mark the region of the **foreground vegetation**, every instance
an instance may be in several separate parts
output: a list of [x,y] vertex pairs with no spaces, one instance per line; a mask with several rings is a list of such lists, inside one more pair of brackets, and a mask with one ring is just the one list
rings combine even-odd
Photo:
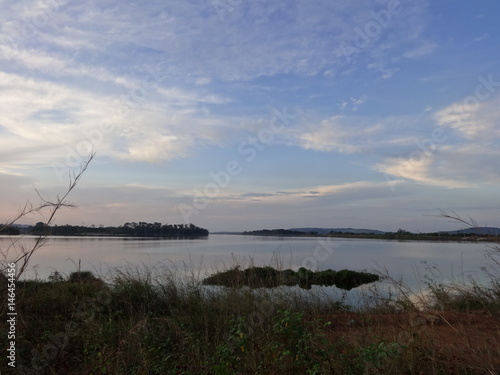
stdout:
[[[500,283],[496,277],[488,287],[475,284],[468,288],[451,287],[429,282],[429,291],[423,311],[418,309],[416,300],[399,284],[395,284],[398,295],[382,296],[373,291],[366,296],[373,302],[363,308],[354,310],[341,301],[301,297],[290,287],[280,289],[207,287],[202,285],[200,275],[194,271],[186,276],[167,267],[153,269],[117,269],[101,279],[86,271],[75,272],[67,276],[54,272],[48,280],[18,281],[16,286],[17,330],[17,373],[30,374],[390,374],[496,374],[500,369]],[[7,337],[7,326],[1,325],[0,337]],[[4,358],[1,362],[2,373],[9,371]],[[2,286],[2,302],[6,301],[6,289]],[[3,302],[2,315],[6,313]]]

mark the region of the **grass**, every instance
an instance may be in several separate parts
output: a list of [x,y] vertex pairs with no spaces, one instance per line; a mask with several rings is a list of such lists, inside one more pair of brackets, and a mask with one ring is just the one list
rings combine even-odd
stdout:
[[[500,370],[500,287],[497,279],[487,286],[475,285],[465,288],[430,283],[428,304],[424,310],[418,310],[403,292],[390,301],[381,299],[376,304],[355,310],[337,301],[308,299],[291,293],[292,289],[234,288],[204,286],[196,271],[186,276],[168,267],[153,269],[144,266],[113,270],[104,280],[87,271],[74,272],[67,277],[55,272],[48,280],[18,281],[16,287],[16,305],[18,316],[16,344],[18,373],[35,374],[393,374],[497,374]],[[7,337],[6,327],[2,324],[0,336]],[[7,298],[3,289],[2,300]]]

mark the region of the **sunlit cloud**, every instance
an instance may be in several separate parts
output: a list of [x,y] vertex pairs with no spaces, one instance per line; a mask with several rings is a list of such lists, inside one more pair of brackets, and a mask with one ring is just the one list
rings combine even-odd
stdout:
[[[387,159],[375,165],[375,169],[383,173],[428,185],[440,186],[448,188],[464,188],[479,187],[481,183],[499,183],[500,175],[492,166],[490,161],[497,158],[499,154],[500,132],[497,125],[497,120],[500,115],[498,107],[499,96],[491,100],[482,102],[467,98],[463,102],[471,101],[472,105],[457,103],[435,112],[434,117],[437,124],[443,129],[436,134],[441,135],[436,139],[429,139],[416,145],[413,150],[403,157]],[[456,132],[459,137],[459,142],[455,141],[452,132]]]
[[[436,120],[438,124],[446,128],[450,128],[455,130],[463,137],[470,140],[500,140],[500,129],[498,126],[498,119],[500,116],[500,96],[496,95],[492,100],[481,101],[475,96],[470,96],[466,98],[460,103],[455,103],[441,110],[436,113]],[[481,94],[490,97],[492,93],[489,93],[487,88],[482,88]],[[500,86],[499,82],[496,86]]]
[[450,170],[445,166],[436,165],[434,158],[430,157],[423,157],[419,160],[411,160],[397,159],[387,160],[376,165],[375,169],[382,173],[393,176],[386,179],[390,183],[395,178],[404,179],[425,185],[436,186],[447,188],[470,188],[476,186],[474,183],[443,177],[449,175]]

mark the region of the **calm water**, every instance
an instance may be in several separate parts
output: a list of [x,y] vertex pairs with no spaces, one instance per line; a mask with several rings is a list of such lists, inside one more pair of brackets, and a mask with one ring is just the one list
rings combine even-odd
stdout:
[[[339,269],[368,270],[385,267],[393,277],[403,276],[406,282],[413,283],[425,272],[422,262],[437,266],[439,276],[443,282],[463,281],[470,275],[480,280],[485,278],[480,268],[492,262],[485,257],[489,245],[484,243],[426,242],[401,242],[395,241],[339,239],[329,240],[322,238],[261,237],[232,235],[211,235],[207,239],[177,240],[155,239],[90,237],[54,237],[31,258],[30,266],[36,266],[25,275],[33,277],[45,278],[55,270],[67,275],[77,269],[80,261],[82,270],[93,270],[102,275],[116,267],[164,264],[181,270],[190,267],[201,270],[202,274],[220,270],[238,263],[244,266],[252,262],[256,265],[277,265],[277,262],[287,268],[297,269],[302,266],[313,269]],[[0,238],[0,248],[5,251],[10,242],[8,238]],[[29,246],[34,240],[30,238],[24,238],[23,243]]]

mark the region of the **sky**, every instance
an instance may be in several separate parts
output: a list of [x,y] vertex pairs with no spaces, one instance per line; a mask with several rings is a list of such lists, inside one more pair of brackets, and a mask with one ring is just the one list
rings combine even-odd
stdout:
[[[192,223],[216,232],[299,227],[348,227],[421,232],[462,228],[458,224],[439,217],[439,209],[475,219],[479,225],[499,226],[500,142],[500,3],[493,0],[470,1],[356,0],[208,0],[128,1],[21,0],[1,2],[0,33],[0,222],[13,218],[27,201],[34,204],[63,195],[72,175],[77,173],[93,151],[97,154],[68,200],[79,207],[58,212],[56,224],[91,225],[121,225],[126,222]],[[19,223],[35,223],[48,218],[48,213],[23,218]]]

